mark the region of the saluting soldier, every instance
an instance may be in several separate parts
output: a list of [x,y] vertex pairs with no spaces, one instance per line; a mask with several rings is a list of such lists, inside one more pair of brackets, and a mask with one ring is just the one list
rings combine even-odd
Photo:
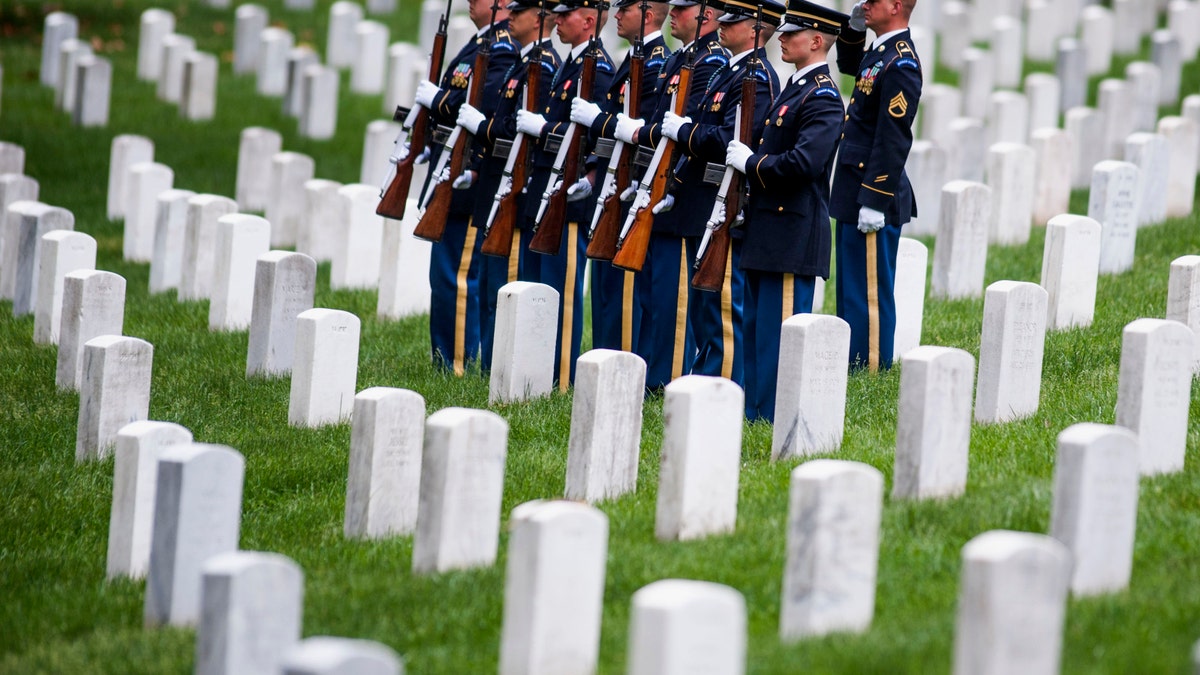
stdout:
[[[896,317],[894,291],[896,258],[902,226],[917,214],[915,198],[904,168],[913,139],[912,129],[922,88],[921,66],[907,24],[917,0],[860,0],[854,7],[838,42],[838,66],[842,73],[855,75],[856,82],[845,116],[845,127],[831,193],[830,214],[837,222],[837,314],[851,325],[850,364],[872,370],[891,367]],[[866,51],[862,48],[867,27],[878,35]]]
[[[676,139],[685,154],[675,173],[675,185],[665,201],[675,201],[668,216],[686,240],[689,261],[694,260],[724,172],[727,146],[737,136],[737,110],[742,98],[743,78],[752,77],[756,82],[756,100],[752,128],[760,131],[775,94],[779,92],[778,77],[768,61],[764,44],[773,34],[785,11],[785,6],[775,0],[724,0],[725,13],[718,18],[720,41],[733,55],[727,65],[716,72],[708,86],[697,115],[681,117],[667,111],[661,126],[664,134]],[[688,319],[696,344],[696,354],[690,368],[691,373],[729,378],[743,385],[742,356],[742,312],[744,293],[744,274],[739,267],[740,233],[733,232],[728,254],[725,280],[719,293],[690,289]]]
[[[616,268],[609,261],[593,260],[591,284],[593,347],[633,351],[637,325],[640,321],[640,313],[635,298],[636,274]],[[670,54],[661,30],[669,12],[666,2],[644,2],[640,0],[617,0],[614,4],[618,35],[632,44],[642,38],[641,90],[637,107],[631,111],[633,117],[650,117],[657,106],[659,76]],[[618,116],[622,112],[630,92],[630,77],[632,49],[618,68],[603,99],[597,103],[577,97],[572,101],[571,120],[589,127],[597,139],[595,175],[601,182],[611,160]],[[632,156],[637,150],[636,145],[624,150]],[[622,217],[629,207],[627,201],[622,208]],[[618,191],[624,190],[627,186],[617,186]]]
[[[475,359],[479,351],[478,264],[476,230],[470,226],[473,204],[478,191],[474,189],[455,190],[450,206],[442,239],[432,245],[429,274],[431,289],[430,324],[431,347],[434,363],[450,369],[457,375],[463,375],[468,362]],[[502,0],[469,0],[469,16],[479,30],[447,65],[440,86],[426,80],[419,83],[414,100],[429,111],[431,120],[437,124],[430,150],[430,167],[436,165],[442,147],[457,120],[459,109],[467,100],[467,87],[472,76],[486,77],[483,91],[498,91],[503,81],[503,76],[516,61],[519,46],[508,33],[508,9],[497,8],[493,25],[493,3]],[[492,48],[487,73],[472,74],[477,51],[488,41]],[[494,114],[496,97],[484,97],[479,110],[486,115]],[[431,189],[431,174],[426,181],[425,190]]]
[[[564,0],[553,9],[558,37],[571,48],[551,83],[548,101],[541,113],[517,112],[517,130],[538,139],[539,147],[526,191],[523,217],[528,230],[535,225],[542,196],[549,182],[552,167],[562,139],[570,124],[571,102],[577,93],[584,66],[584,56],[591,43],[595,47],[596,63],[593,91],[601,92],[609,89],[615,69],[598,35],[606,18],[608,3],[604,0]],[[556,289],[560,295],[559,327],[555,358],[555,379],[562,391],[573,381],[583,325],[583,272],[585,268],[586,232],[593,206],[591,171],[590,165],[585,176],[583,167],[575,185],[565,186],[568,201],[561,245],[557,255],[533,255],[528,262],[539,265],[538,280]]]
[[[634,350],[647,362],[646,386],[652,390],[661,389],[671,381],[689,372],[695,349],[687,318],[690,264],[683,238],[673,216],[656,216],[644,263],[636,284],[636,299],[641,316]],[[649,153],[662,140],[661,123],[677,94],[686,97],[685,114],[695,114],[700,110],[707,84],[715,72],[728,63],[729,53],[718,41],[716,17],[723,7],[721,0],[708,1],[702,14],[698,2],[691,0],[669,0],[670,32],[686,45],[671,55],[659,74],[656,86],[657,99],[649,117],[633,118],[620,114],[613,134],[625,142],[643,146],[644,159],[638,163],[642,169],[649,160]],[[682,71],[690,58],[694,66],[688,91],[679,92]]]
[[792,0],[778,30],[783,60],[797,67],[767,113],[760,142],[755,150],[736,140],[728,145],[726,163],[747,176],[748,191],[740,266],[745,271],[747,287],[744,311],[745,371],[745,401],[747,418],[774,422],[775,402],[782,322],[795,314],[812,312],[816,277],[828,278],[831,249],[831,235],[828,208],[830,178],[843,121],[842,99],[825,61],[847,15],[805,0]]
[[[490,197],[498,190],[516,132],[516,111],[522,107],[531,64],[540,61],[539,99],[531,106],[536,110],[544,109],[549,99],[550,83],[562,62],[555,50],[547,32],[553,28],[546,19],[544,0],[512,0],[508,3],[510,36],[522,45],[519,58],[505,75],[500,90],[485,92],[485,99],[496,99],[494,115],[488,116],[468,104],[461,105],[457,123],[475,135],[478,141],[469,181],[477,183],[472,223],[476,227],[485,226],[494,202]],[[490,370],[494,338],[495,317],[499,287],[513,281],[538,281],[530,272],[527,260],[529,235],[521,228],[522,222],[518,217],[514,231],[510,257],[479,255],[478,303],[481,344],[481,365],[485,372]],[[518,184],[516,197],[518,210],[526,197]]]

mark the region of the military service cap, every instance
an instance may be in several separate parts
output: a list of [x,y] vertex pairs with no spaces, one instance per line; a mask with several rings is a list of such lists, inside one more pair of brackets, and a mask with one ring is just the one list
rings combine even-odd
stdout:
[[833,9],[827,8],[807,0],[790,0],[782,21],[777,32],[794,32],[809,29],[813,29],[836,36],[840,34],[842,26],[848,21],[848,16]]
[[762,13],[761,18],[764,24],[773,26],[778,24],[786,11],[786,7],[776,0],[725,0],[723,4],[725,13],[716,19],[722,23],[733,23],[749,19],[755,19],[761,6]]

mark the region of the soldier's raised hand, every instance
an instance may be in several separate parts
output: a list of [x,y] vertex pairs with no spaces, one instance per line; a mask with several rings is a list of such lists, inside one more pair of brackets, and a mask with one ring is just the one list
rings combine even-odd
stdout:
[[848,24],[851,29],[857,31],[866,31],[864,11],[864,6],[868,0],[859,0],[852,7],[849,17]]

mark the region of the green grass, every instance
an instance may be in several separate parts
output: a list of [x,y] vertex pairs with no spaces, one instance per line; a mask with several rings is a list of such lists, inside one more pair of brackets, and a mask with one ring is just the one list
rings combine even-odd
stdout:
[[[239,129],[252,124],[280,129],[288,148],[315,156],[318,177],[357,182],[364,125],[383,116],[381,97],[343,94],[336,139],[324,142],[299,140],[276,100],[255,96],[252,78],[231,75],[232,13],[177,0],[160,4],[179,16],[179,29],[222,57],[217,120],[187,123],[134,77],[137,19],[148,0],[36,2],[0,0],[0,53],[4,67],[0,138],[27,148],[27,173],[40,180],[42,200],[72,209],[79,229],[98,238],[100,266],[129,279],[125,332],[156,345],[150,417],[184,424],[200,441],[229,444],[247,457],[241,547],[290,555],[305,571],[304,635],[331,634],[379,640],[399,650],[413,673],[494,673],[498,656],[506,534],[496,566],[423,578],[411,575],[411,538],[349,542],[341,536],[350,426],[301,431],[286,425],[288,382],[244,378],[246,333],[214,334],[206,329],[206,304],[147,294],[147,267],[120,261],[120,226],[104,217],[109,144],[117,133],[141,133],[156,140],[156,158],[175,169],[175,186],[231,195]],[[623,673],[630,597],[641,585],[672,576],[728,583],[745,595],[749,612],[749,671],[754,672],[945,672],[950,666],[962,544],[994,527],[1043,532],[1048,528],[1056,434],[1077,421],[1113,422],[1121,329],[1135,318],[1164,316],[1169,261],[1200,249],[1200,216],[1139,231],[1135,270],[1100,280],[1096,319],[1091,328],[1048,334],[1040,412],[1025,421],[973,428],[968,493],[957,500],[915,503],[885,500],[875,621],[868,633],[782,644],[777,637],[789,473],[796,462],[769,463],[770,427],[746,425],[736,533],[687,543],[660,543],[652,535],[662,424],[661,397],[646,401],[638,491],[602,505],[611,529],[600,672]],[[193,665],[194,634],[188,630],[142,628],[143,583],[103,580],[113,461],[76,465],[72,454],[79,398],[53,387],[55,350],[31,343],[32,318],[11,319],[11,303],[0,303],[0,665],[0,672],[188,673]],[[1180,474],[1142,481],[1133,577],[1129,591],[1069,603],[1063,668],[1070,672],[1184,672],[1200,628],[1200,476],[1194,452],[1200,437],[1200,413],[1193,404],[1188,465]],[[320,267],[316,305],[349,310],[364,318],[358,386],[403,386],[423,394],[430,412],[448,406],[487,407],[487,382],[475,372],[461,380],[436,372],[429,364],[426,318],[381,323],[374,317],[374,292],[330,292],[327,265]],[[77,130],[52,105],[53,93],[37,84],[43,13],[60,8],[80,16],[82,33],[115,61],[112,121],[106,130]],[[503,513],[528,500],[562,495],[571,399],[559,394],[527,404],[494,408],[511,424]],[[899,370],[879,375],[856,374],[849,380],[845,444],[834,456],[875,465],[891,481]],[[923,343],[961,347],[977,355],[983,301],[927,301]],[[1043,231],[1036,228],[1031,243],[989,253],[987,280],[1039,280]],[[301,41],[323,45],[329,0],[321,0],[315,13],[287,12],[277,0],[268,3],[272,22],[293,29]],[[388,21],[394,38],[413,35],[415,4]],[[1184,92],[1200,89],[1200,73],[1194,63],[1185,74]],[[1086,194],[1076,193],[1071,209],[1086,212]]]

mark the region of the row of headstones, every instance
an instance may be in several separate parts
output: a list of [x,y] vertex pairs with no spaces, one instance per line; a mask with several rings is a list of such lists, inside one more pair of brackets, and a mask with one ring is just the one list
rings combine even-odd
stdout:
[[78,39],[78,21],[75,16],[64,12],[52,12],[44,19],[40,81],[44,85],[54,88],[56,105],[70,113],[74,124],[83,127],[102,127],[108,124],[113,73],[110,59],[94,54],[90,43]]

